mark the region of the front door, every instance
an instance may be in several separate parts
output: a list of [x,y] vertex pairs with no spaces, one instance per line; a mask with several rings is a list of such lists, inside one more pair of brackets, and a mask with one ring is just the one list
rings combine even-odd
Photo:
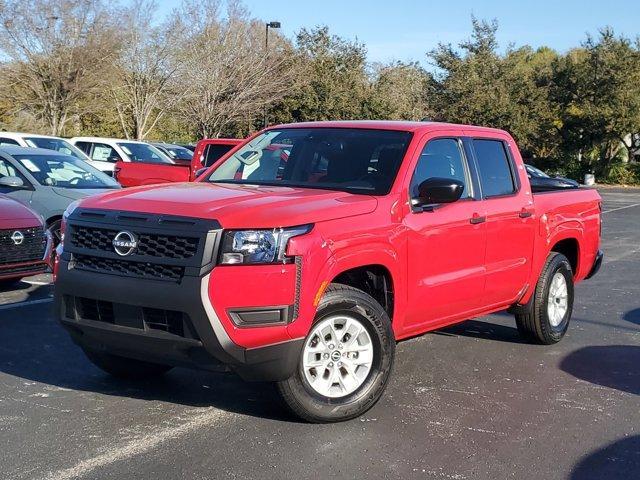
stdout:
[[407,268],[409,285],[406,330],[420,330],[456,317],[461,317],[479,307],[484,287],[484,259],[486,243],[486,227],[481,202],[471,180],[470,170],[461,140],[453,136],[449,137],[432,138],[424,145],[414,171],[408,194],[414,197],[418,185],[427,178],[434,177],[452,178],[463,182],[465,186],[461,199],[453,203],[440,205],[429,211],[410,211],[404,221],[408,234],[408,263]]

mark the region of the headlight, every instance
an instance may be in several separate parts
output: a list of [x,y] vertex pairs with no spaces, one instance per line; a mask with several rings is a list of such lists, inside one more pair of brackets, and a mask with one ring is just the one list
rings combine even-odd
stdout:
[[246,230],[226,231],[223,236],[220,258],[220,264],[266,264],[291,262],[292,258],[286,256],[286,250],[289,239],[307,233],[312,229],[310,224],[305,226],[267,230]]

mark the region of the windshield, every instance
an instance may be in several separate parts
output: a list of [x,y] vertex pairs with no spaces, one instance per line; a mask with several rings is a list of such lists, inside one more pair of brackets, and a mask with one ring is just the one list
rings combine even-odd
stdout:
[[211,182],[302,187],[340,190],[363,194],[382,195],[389,192],[411,137],[410,132],[366,129],[332,128],[294,128],[267,131],[252,140],[220,164],[207,179]]
[[531,176],[545,178],[550,178],[549,175],[548,175],[541,170],[537,168],[530,165],[526,165],[526,169],[527,171]]
[[132,162],[159,163],[172,164],[173,162],[165,155],[156,148],[150,145],[142,143],[123,142],[117,144],[128,156]]
[[32,147],[41,148],[57,151],[57,152],[75,157],[82,160],[86,160],[89,158],[81,152],[78,148],[63,139],[42,137],[25,137],[24,139],[27,144]]
[[193,152],[184,147],[174,146],[169,147],[165,147],[165,149],[168,154],[172,159],[183,160],[191,160],[193,156]]
[[119,188],[119,184],[114,180],[85,162],[69,155],[53,154],[49,155],[13,155],[41,185],[76,189]]

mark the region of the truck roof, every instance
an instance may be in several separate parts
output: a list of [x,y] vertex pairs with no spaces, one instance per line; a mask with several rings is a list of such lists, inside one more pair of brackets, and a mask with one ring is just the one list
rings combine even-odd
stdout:
[[350,128],[371,129],[388,130],[409,131],[413,132],[418,131],[424,131],[445,130],[451,128],[463,128],[467,130],[480,131],[493,131],[495,132],[508,133],[502,130],[493,128],[461,124],[456,124],[443,122],[423,121],[372,120],[345,120],[343,121],[327,121],[305,122],[276,125],[268,128]]

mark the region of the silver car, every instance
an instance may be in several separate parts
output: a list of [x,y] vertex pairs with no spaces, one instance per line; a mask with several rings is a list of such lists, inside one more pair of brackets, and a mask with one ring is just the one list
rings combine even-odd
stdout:
[[84,161],[72,156],[46,149],[9,146],[2,145],[0,149],[0,192],[20,201],[42,215],[56,245],[60,240],[60,226],[63,213],[71,202],[95,194],[120,188],[119,184],[112,178],[93,167]]

